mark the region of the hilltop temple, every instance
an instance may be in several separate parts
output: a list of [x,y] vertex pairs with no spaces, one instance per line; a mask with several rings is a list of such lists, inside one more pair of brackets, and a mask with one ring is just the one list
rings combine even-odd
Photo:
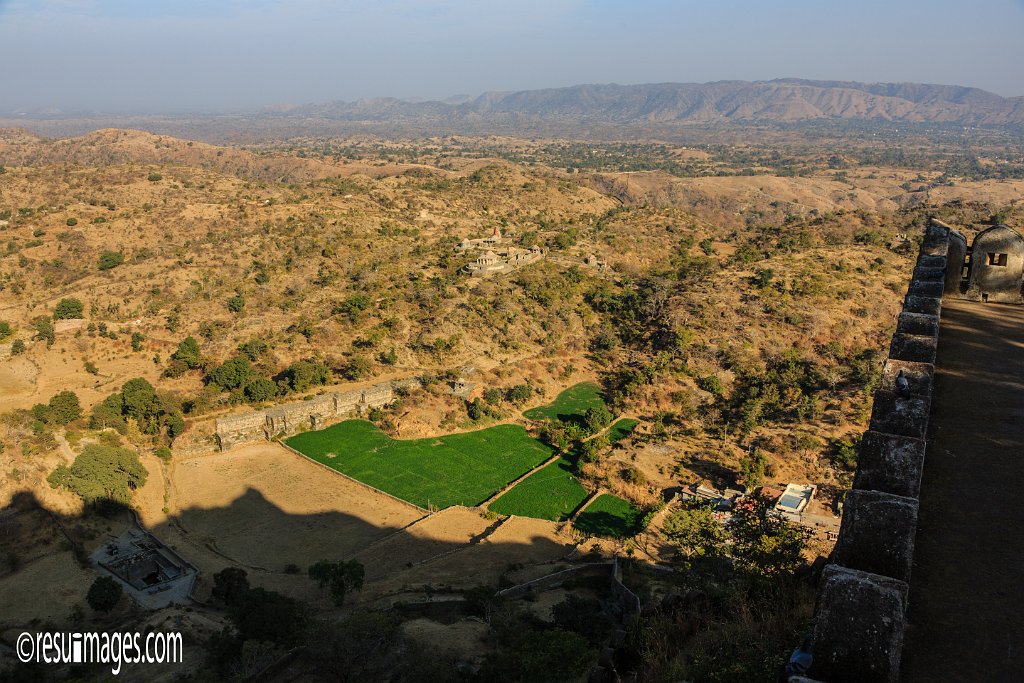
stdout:
[[503,240],[500,229],[496,226],[491,236],[478,239],[464,239],[455,248],[457,254],[479,249],[487,249],[484,253],[463,268],[463,272],[475,277],[486,277],[497,274],[510,272],[518,268],[537,261],[543,258],[545,254],[544,250],[539,247],[524,249],[510,246],[499,247]]

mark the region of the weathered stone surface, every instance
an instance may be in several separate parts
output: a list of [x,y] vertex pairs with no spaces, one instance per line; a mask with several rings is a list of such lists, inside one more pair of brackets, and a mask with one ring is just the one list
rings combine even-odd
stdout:
[[899,666],[905,622],[908,586],[903,581],[829,564],[823,572],[814,625],[813,645],[814,659],[809,676],[831,683],[895,683],[899,677]]
[[922,268],[939,268],[945,270],[947,263],[947,258],[942,256],[930,256],[923,253],[919,255],[916,266]]
[[918,499],[925,455],[925,441],[917,438],[880,433],[870,430],[864,434],[860,445],[857,470],[853,485],[855,489],[880,491],[911,498]]
[[916,335],[937,337],[939,326],[939,317],[936,315],[932,315],[917,313],[903,312],[899,316],[896,332]]
[[914,269],[912,277],[916,281],[927,281],[925,282],[935,281],[944,282],[945,276],[945,267],[928,267],[919,265]]
[[918,500],[883,492],[852,489],[846,496],[839,538],[832,556],[834,562],[846,567],[894,578],[909,582],[912,564],[914,544],[917,526]]
[[904,304],[904,312],[919,313],[933,315],[939,315],[941,311],[941,299],[937,297],[925,297],[910,293],[905,297]]
[[926,434],[931,400],[920,396],[903,397],[898,394],[880,389],[875,394],[870,425],[870,429],[882,433],[924,439]]
[[934,364],[937,345],[937,336],[916,335],[901,333],[895,333],[891,343],[889,357],[893,359],[913,362]]
[[962,279],[967,249],[966,237],[954,230],[949,230],[949,246],[948,250],[945,286],[945,293],[959,294]]
[[949,249],[949,243],[947,239],[941,239],[943,240],[930,241],[926,240],[922,245],[920,253],[930,256],[947,256]]
[[934,367],[932,364],[898,360],[890,358],[884,364],[879,386],[882,390],[894,393],[898,393],[897,382],[898,376],[902,373],[908,384],[910,395],[930,399],[933,388]]
[[328,393],[307,400],[288,403],[264,410],[218,419],[216,423],[217,437],[223,451],[237,444],[271,438],[279,434],[290,434],[302,427],[322,428],[334,418],[341,418],[364,413],[366,409],[384,406],[395,399],[397,391],[406,391],[420,385],[416,379],[389,381],[361,390]]
[[913,279],[908,289],[908,294],[920,296],[939,298],[943,295],[944,285],[943,281],[932,281]]

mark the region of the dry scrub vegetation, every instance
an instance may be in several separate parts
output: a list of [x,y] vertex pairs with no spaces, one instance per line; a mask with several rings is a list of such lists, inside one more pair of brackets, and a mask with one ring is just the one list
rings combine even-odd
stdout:
[[[405,641],[395,624],[333,606],[303,573],[313,561],[355,557],[371,568],[354,604],[381,607],[408,597],[525,580],[554,569],[582,538],[565,525],[521,518],[502,523],[458,507],[426,521],[268,443],[212,456],[213,418],[308,395],[335,384],[362,385],[393,378],[420,377],[425,385],[369,417],[392,436],[413,439],[512,421],[538,429],[521,414],[579,381],[597,380],[615,414],[640,420],[633,435],[578,462],[583,483],[654,510],[667,489],[695,482],[747,487],[796,481],[818,484],[825,509],[842,498],[855,463],[852,442],[867,424],[871,396],[927,216],[966,226],[1018,217],[1022,182],[964,179],[902,167],[848,165],[783,175],[762,164],[696,150],[662,148],[671,163],[648,171],[585,163],[587,151],[526,140],[306,141],[249,149],[220,147],[139,132],[107,130],[68,140],[46,140],[13,130],[0,133],[0,498],[0,532],[16,542],[0,574],[0,597],[21,591],[27,565],[55,578],[44,616],[57,622],[81,609],[83,573],[73,561],[131,520],[98,516],[45,478],[91,445],[137,450],[150,476],[133,497],[143,523],[203,569],[197,612],[213,615],[195,634],[205,639],[241,606],[217,602],[213,573],[243,567],[255,586],[314,603],[325,616],[381,633],[386,652],[404,652],[401,667],[376,650],[369,659],[395,680],[429,668],[414,641],[430,637],[428,627]],[[474,614],[503,616],[451,656],[482,677],[509,665],[532,651],[523,636],[502,642],[529,618],[471,593]],[[472,279],[460,270],[474,256],[453,250],[460,239],[490,236],[497,228],[509,244],[546,249],[545,260],[490,279]],[[242,641],[203,640],[209,652],[226,652],[219,675],[251,674],[295,643],[249,633],[265,650],[238,660]],[[655,528],[638,540],[598,542],[592,548],[646,558],[678,560],[675,545]],[[292,674],[331,678],[330,644],[318,642],[290,665]],[[555,611],[560,652],[589,653],[596,645]],[[776,587],[794,624],[808,615],[807,595]],[[652,663],[652,680],[701,671],[683,660]],[[740,656],[772,663],[781,655],[775,633]],[[82,410],[63,419],[50,398],[63,391],[75,392]],[[476,407],[448,391],[446,383],[461,377],[475,384]],[[677,165],[714,162],[716,175],[684,178]],[[693,626],[702,636],[725,630],[709,611]],[[760,637],[767,623],[749,612],[737,630]],[[639,576],[631,580],[646,599],[666,589]],[[24,520],[41,518],[37,540],[24,543]],[[13,629],[26,612],[21,604],[0,626]],[[127,607],[107,619],[143,619]],[[186,625],[197,620],[180,611],[173,617]]]

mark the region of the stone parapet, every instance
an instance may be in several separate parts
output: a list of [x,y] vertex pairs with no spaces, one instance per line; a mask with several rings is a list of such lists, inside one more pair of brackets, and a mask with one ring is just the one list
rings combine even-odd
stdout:
[[835,682],[893,682],[898,681],[908,592],[917,524],[918,506],[934,380],[934,365],[938,343],[942,295],[948,284],[947,255],[950,251],[950,230],[939,223],[928,226],[874,399],[870,427],[861,440],[858,466],[852,490],[847,495],[838,542],[822,575],[810,647],[814,660],[807,680]]

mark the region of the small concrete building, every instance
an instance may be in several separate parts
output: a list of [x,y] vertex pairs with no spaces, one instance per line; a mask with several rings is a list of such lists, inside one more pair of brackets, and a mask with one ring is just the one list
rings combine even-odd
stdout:
[[774,509],[784,516],[792,521],[799,521],[802,514],[812,499],[816,491],[815,485],[805,485],[789,483],[785,490],[774,507]]
[[1022,287],[1024,287],[1024,237],[1006,225],[996,225],[978,234],[975,238],[968,256],[968,280],[964,298],[976,300],[1011,303],[1022,303]]

